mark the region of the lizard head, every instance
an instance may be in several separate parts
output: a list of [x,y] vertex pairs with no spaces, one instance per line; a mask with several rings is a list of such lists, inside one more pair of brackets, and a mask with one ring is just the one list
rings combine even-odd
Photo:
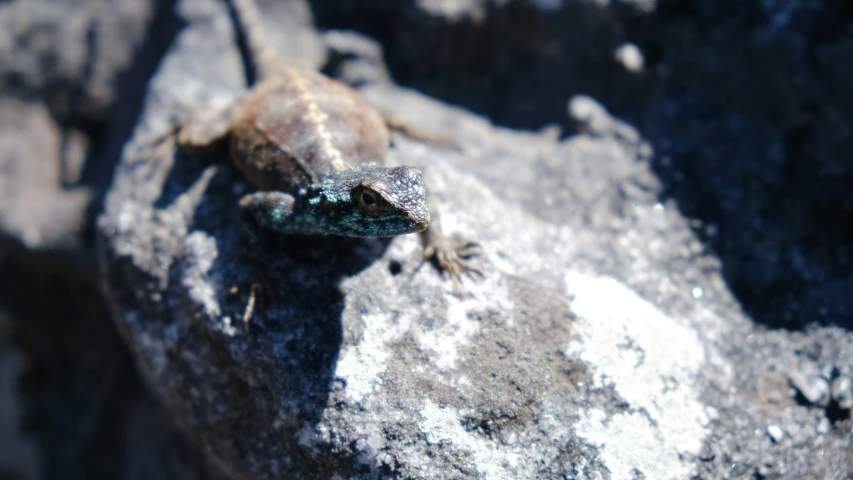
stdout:
[[385,237],[420,232],[426,229],[430,221],[429,208],[426,201],[423,177],[420,171],[411,167],[383,167],[370,165],[338,173],[326,179],[321,189],[318,205],[323,229],[328,234],[363,237]]

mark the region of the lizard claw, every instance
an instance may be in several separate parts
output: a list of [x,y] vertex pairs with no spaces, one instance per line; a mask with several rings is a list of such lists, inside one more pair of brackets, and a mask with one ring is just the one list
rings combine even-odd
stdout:
[[461,277],[465,275],[474,280],[485,278],[484,274],[478,269],[473,267],[470,262],[473,258],[481,255],[483,250],[481,246],[475,242],[468,242],[461,245],[451,246],[444,242],[437,243],[430,243],[425,246],[423,254],[424,261],[430,262],[439,272],[448,274],[458,288],[462,287]]

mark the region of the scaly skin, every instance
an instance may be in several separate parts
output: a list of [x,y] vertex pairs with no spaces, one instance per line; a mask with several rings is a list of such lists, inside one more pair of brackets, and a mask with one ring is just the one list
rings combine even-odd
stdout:
[[391,168],[371,166],[364,166],[331,176],[320,183],[302,189],[294,196],[278,191],[261,192],[248,195],[241,200],[240,204],[243,209],[254,217],[261,227],[284,233],[320,233],[344,236],[367,237],[393,236],[422,231],[429,225],[430,217],[421,173],[412,167],[399,167]]

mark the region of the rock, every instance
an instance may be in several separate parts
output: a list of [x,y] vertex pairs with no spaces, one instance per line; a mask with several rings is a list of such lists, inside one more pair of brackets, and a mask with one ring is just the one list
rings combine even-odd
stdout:
[[767,428],[767,432],[769,436],[774,443],[779,443],[784,437],[785,433],[783,429],[777,425],[769,425]]
[[19,386],[21,377],[25,371],[26,354],[10,344],[11,321],[5,313],[0,312],[0,373],[0,424],[0,472],[4,477],[31,480],[41,478],[38,450],[32,435],[19,427],[20,419],[25,416],[27,401]]
[[[313,239],[306,245],[292,239],[290,247],[269,257],[269,267],[280,278],[244,322],[251,289],[242,288],[269,275],[246,264],[237,247],[236,200],[248,187],[221,154],[190,158],[159,141],[170,120],[208,92],[240,89],[240,69],[221,3],[185,0],[180,7],[189,24],[152,84],[136,135],[126,147],[98,225],[106,287],[120,329],[127,338],[150,385],[224,470],[246,478],[275,478],[283,472],[296,476],[395,472],[405,477],[446,478],[458,472],[485,477],[553,477],[580,467],[623,475],[637,468],[651,476],[688,474],[710,422],[694,380],[703,362],[705,345],[681,315],[669,315],[640,295],[657,281],[630,287],[616,272],[632,277],[630,270],[599,271],[602,244],[616,257],[642,255],[651,262],[680,266],[687,278],[702,279],[678,249],[661,248],[688,232],[686,224],[672,209],[658,209],[654,201],[623,196],[619,182],[630,183],[639,168],[634,150],[610,139],[575,138],[566,142],[489,127],[484,121],[435,104],[423,106],[462,118],[459,141],[467,150],[456,152],[402,138],[395,139],[394,162],[424,168],[446,231],[483,243],[485,281],[466,283],[469,292],[457,298],[450,283],[428,267],[419,269],[418,239],[406,236],[389,241]],[[672,291],[672,301],[694,303],[691,286]],[[639,231],[660,235],[660,248],[647,249]],[[583,228],[584,216],[598,210],[603,216],[592,221],[600,227]],[[464,163],[488,174],[487,182],[459,168]],[[396,106],[402,112],[414,107],[413,100]]]
[[[171,122],[207,96],[239,92],[249,71],[241,64],[227,9],[221,0],[18,1],[0,2],[0,130],[3,173],[0,183],[0,451],[0,476],[68,478],[348,478],[845,478],[853,469],[848,363],[853,354],[851,285],[850,94],[850,12],[826,2],[704,2],[677,12],[662,2],[483,1],[315,2],[261,0],[278,46],[292,62],[331,73],[356,86],[384,112],[459,141],[457,151],[395,136],[393,161],[423,167],[447,231],[485,244],[484,278],[460,295],[419,259],[417,240],[281,239],[271,244],[262,267],[248,265],[236,248],[235,202],[249,187],[215,150],[196,155],[177,154],[163,136]],[[93,275],[85,259],[94,248],[88,223],[97,212],[101,276]],[[632,55],[630,44],[642,51],[642,71],[631,73]],[[121,151],[108,198],[99,200]],[[337,29],[321,36],[312,28],[312,14],[323,28]],[[97,284],[103,285],[113,319],[108,317]]]
[[[0,82],[6,94],[18,98],[4,98],[0,104],[0,140],[4,146],[0,161],[3,174],[0,184],[0,233],[31,249],[59,250],[72,255],[85,249],[95,203],[108,182],[112,159],[101,157],[90,149],[90,136],[108,137],[104,130],[121,124],[122,111],[115,115],[108,111],[116,100],[120,74],[132,67],[132,59],[143,65],[144,60],[133,54],[139,49],[155,10],[153,1],[93,1],[20,0],[4,3],[0,9]],[[109,156],[110,150],[100,145],[99,151]],[[133,111],[125,107],[122,113],[133,115]],[[123,91],[133,92],[126,84]]]
[[80,267],[79,261],[65,253],[28,250],[12,241],[2,241],[0,246],[0,367],[3,373],[0,388],[0,451],[0,475],[4,478],[82,478],[102,480],[121,478],[159,478],[172,480],[187,479],[205,472],[197,451],[172,425],[164,410],[143,387],[129,351],[114,328],[93,272]]
[[817,433],[820,435],[826,435],[830,432],[831,428],[830,421],[825,417],[821,419],[816,428]]
[[634,143],[640,141],[639,133],[631,126],[612,117],[603,106],[590,97],[585,95],[577,95],[570,99],[567,106],[567,112],[569,117],[577,123],[579,128],[588,133],[595,135],[613,135],[618,136],[626,141]]
[[[63,137],[44,107],[10,99],[0,100],[0,143],[5,147],[0,153],[0,170],[5,173],[0,178],[0,201],[4,206],[0,211],[0,232],[16,240],[30,249],[57,248],[72,250],[80,247],[86,218],[85,213],[92,193],[87,188],[68,186],[62,171]],[[68,143],[80,145],[80,140]]]
[[644,66],[644,56],[638,46],[632,43],[625,43],[617,48],[614,53],[614,58],[623,65],[626,70],[633,73],[638,73],[642,71]]
[[849,410],[853,409],[853,384],[849,376],[840,376],[833,381],[831,387],[832,398],[838,405],[842,409]]
[[817,375],[810,375],[802,371],[794,371],[787,373],[791,383],[809,403],[816,404],[821,404],[825,405],[828,400],[829,384],[825,378]]
[[128,350],[117,333],[104,304],[94,267],[93,220],[123,143],[139,110],[132,105],[147,80],[146,65],[157,61],[156,42],[169,42],[167,14],[172,7],[170,1],[16,0],[0,3],[0,196],[0,409],[0,478],[114,479],[119,478],[189,479],[206,473],[194,448],[165,421],[164,411],[143,388]]
[[[775,332],[757,333],[725,287],[719,264],[708,254],[674,204],[663,201],[641,137],[630,141],[612,129],[558,139],[550,134],[524,133],[494,126],[487,120],[384,81],[385,75],[359,71],[364,94],[381,109],[455,135],[458,151],[395,136],[392,162],[423,168],[445,231],[483,244],[483,281],[468,281],[461,296],[428,265],[421,268],[416,237],[375,240],[282,238],[269,247],[261,267],[248,265],[238,248],[237,199],[250,188],[218,149],[194,156],[178,152],[166,137],[170,123],[206,96],[243,89],[240,61],[223,4],[212,0],[183,0],[178,8],[188,24],[150,85],[142,118],[120,161],[98,225],[104,283],[115,319],[149,385],[221,471],[240,478],[395,476],[410,478],[552,478],[562,476],[627,478],[639,472],[648,478],[718,477],[756,471],[825,473],[843,465],[850,438],[838,433],[818,435],[813,411],[784,401],[756,400],[755,385],[777,364],[784,373],[795,369],[784,362],[804,342]],[[775,445],[772,454],[752,432],[779,424],[807,441]],[[811,437],[824,439],[820,448],[839,453],[837,463],[810,465]],[[827,332],[824,344],[849,349],[842,333]],[[375,56],[360,43],[356,55],[375,63]],[[781,455],[787,463],[773,471],[770,456]]]
[[[392,77],[400,84],[486,116],[497,125],[534,131],[554,123],[571,133],[575,128],[562,109],[568,98],[586,94],[639,132],[656,152],[650,167],[668,197],[694,222],[697,233],[707,229],[716,233],[702,236],[704,246],[724,264],[723,277],[737,300],[755,321],[773,328],[803,329],[811,323],[853,329],[853,219],[853,190],[848,187],[853,168],[847,159],[853,157],[853,96],[847,87],[853,74],[853,42],[847,29],[853,18],[850,10],[804,0],[728,2],[720,1],[690,2],[687,11],[670,9],[670,2],[639,0],[627,2],[539,1],[513,2],[476,0],[397,2],[354,0],[345,3],[316,0],[311,7],[321,27],[351,28],[382,41]],[[641,48],[644,58],[642,74],[630,72],[612,53],[629,42]]]
[[107,110],[115,100],[119,74],[130,68],[135,53],[144,39],[150,22],[154,17],[157,4],[154,0],[87,1],[41,0],[13,0],[0,8],[0,80],[7,89],[26,96],[39,95],[52,113],[63,122],[90,122],[106,118]]

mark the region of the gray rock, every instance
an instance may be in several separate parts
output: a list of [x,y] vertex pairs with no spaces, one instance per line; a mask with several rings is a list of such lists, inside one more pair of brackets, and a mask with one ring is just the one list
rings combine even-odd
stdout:
[[[697,283],[715,284],[687,262],[697,247],[680,215],[648,198],[627,198],[618,185],[632,182],[639,169],[633,149],[609,138],[574,138],[567,141],[491,128],[481,120],[434,104],[421,106],[461,117],[460,153],[398,137],[392,160],[424,168],[446,231],[483,243],[485,281],[467,283],[467,294],[454,297],[451,283],[419,264],[418,241],[413,237],[359,241],[320,239],[271,254],[268,267],[281,277],[248,321],[243,320],[249,293],[240,287],[266,276],[264,269],[250,269],[238,252],[235,200],[247,186],[219,155],[202,158],[176,154],[169,143],[157,143],[171,119],[209,92],[240,89],[240,71],[221,3],[185,0],[179,7],[190,23],[151,85],[145,114],[121,161],[99,222],[105,283],[119,326],[131,345],[148,382],[224,470],[246,478],[274,478],[286,472],[296,477],[394,473],[407,477],[446,478],[461,474],[490,478],[553,477],[573,471],[588,479],[608,471],[623,477],[636,468],[652,477],[689,475],[713,414],[700,399],[696,378],[709,352],[689,320],[696,301],[691,293]],[[684,288],[666,288],[629,264],[678,266]],[[672,312],[643,297],[664,294]],[[491,185],[461,165],[488,172]]]
[[577,123],[579,128],[585,132],[594,135],[607,135],[619,137],[625,141],[635,143],[640,141],[639,133],[631,126],[612,117],[603,106],[587,95],[576,95],[569,100],[567,107],[567,112],[570,118]]
[[[675,15],[670,2],[642,1],[536,1],[510,2],[493,0],[390,2],[355,0],[344,2],[312,1],[312,8],[320,25],[348,26],[382,40],[392,76],[402,84],[487,116],[496,124],[535,131],[556,123],[566,131],[573,126],[563,113],[567,98],[588,94],[617,117],[631,124],[654,148],[653,172],[666,193],[692,221],[706,248],[724,264],[724,279],[751,319],[770,328],[804,329],[809,323],[853,329],[853,255],[852,241],[853,193],[848,181],[853,173],[853,127],[850,123],[853,99],[848,87],[853,70],[853,38],[849,35],[850,11],[812,0],[689,1],[690,8]],[[642,74],[632,73],[613,57],[613,51],[627,42],[636,42],[646,60]],[[461,8],[464,20],[440,21]]]
[[26,408],[26,399],[20,390],[20,379],[25,369],[26,355],[19,349],[13,347],[9,338],[12,330],[11,320],[5,312],[0,312],[0,407],[0,467],[0,472],[3,476],[31,480],[42,478],[35,437],[18,426]]
[[[93,218],[125,134],[121,127],[135,122],[133,83],[143,86],[147,79],[144,66],[153,56],[143,44],[146,34],[163,30],[149,28],[157,2],[165,9],[168,2],[129,0],[11,0],[0,4],[0,269],[0,478],[125,479],[141,478],[190,479],[204,471],[193,448],[164,421],[163,410],[142,387],[129,354],[110,319],[94,274]],[[116,108],[117,98],[132,99]],[[147,429],[133,428],[142,423]]]
[[129,352],[114,328],[93,272],[84,269],[66,254],[26,249],[15,242],[3,241],[0,245],[0,400],[0,478],[64,478],[111,479],[156,478],[179,480],[199,478],[204,469],[197,451],[172,425],[164,410],[142,386]]
[[840,376],[833,381],[831,387],[832,399],[836,402],[840,408],[850,411],[853,407],[853,383],[849,376]]
[[[356,50],[379,70],[341,68],[349,81],[368,80],[363,93],[381,109],[428,128],[453,133],[461,147],[459,152],[397,136],[391,160],[423,168],[446,231],[484,244],[483,281],[466,281],[467,292],[459,295],[427,265],[421,269],[417,239],[365,240],[283,238],[269,246],[263,266],[249,265],[239,252],[235,201],[249,189],[219,150],[193,156],[176,152],[167,135],[171,122],[208,96],[241,91],[244,75],[225,6],[215,0],[182,0],[177,11],[187,24],[150,84],[142,117],[120,160],[97,227],[104,284],[114,317],[150,388],[209,457],[218,473],[235,478],[560,478],[653,478],[778,476],[831,478],[852,470],[850,416],[828,419],[814,379],[853,352],[851,335],[841,328],[818,328],[803,334],[755,327],[727,288],[718,259],[708,253],[649,167],[650,149],[637,128],[614,118],[590,96],[581,111],[596,115],[591,133],[559,139],[551,128],[539,133],[521,133],[494,126],[482,118],[389,83],[368,44]],[[809,398],[807,406],[794,403],[786,380],[800,374],[795,384]],[[347,48],[341,35],[326,38],[337,49]],[[292,29],[275,30],[284,46]]]
[[[98,0],[16,0],[0,4],[0,86],[5,94],[0,106],[0,170],[0,234],[32,249],[58,250],[91,259],[90,231],[94,208],[109,180],[111,168],[122,142],[122,127],[133,123],[136,113],[128,101],[119,109],[111,111],[117,101],[134,94],[133,84],[144,85],[145,77],[120,83],[122,73],[144,77],[144,66],[153,56],[143,43],[147,33],[164,33],[159,29],[148,30],[157,12],[167,9],[165,3],[152,0],[125,0],[106,2]],[[92,149],[93,135],[99,144]]]
[[[228,18],[219,2],[114,0],[13,0],[0,3],[0,474],[1,478],[176,478],[257,477],[293,462],[281,476],[405,476],[572,478],[666,477],[656,459],[676,474],[689,470],[698,478],[848,478],[853,470],[850,377],[853,309],[851,255],[851,59],[850,11],[810,1],[697,2],[689,13],[655,12],[655,1],[593,2],[475,0],[398,2],[261,0],[281,51],[294,63],[317,68],[329,46],[328,71],[357,86],[381,109],[460,140],[459,153],[396,138],[395,160],[425,166],[450,230],[487,242],[486,281],[464,296],[452,295],[427,266],[416,271],[417,247],[411,238],[361,242],[284,240],[265,269],[250,269],[235,252],[233,200],[248,187],[218,155],[175,158],[149,141],[200,97],[242,88],[243,69],[237,60]],[[86,266],[93,247],[89,222],[137,116],[142,120],[127,149],[102,224],[100,236],[112,310],[169,419],[141,386]],[[256,292],[256,309],[244,326],[251,283],[279,270],[287,281]],[[166,60],[140,113],[142,91],[184,21],[190,25]],[[175,417],[211,455],[213,473],[171,426]],[[495,122],[539,133],[513,133],[417,92],[415,88],[482,113]],[[631,73],[618,46],[636,43],[644,68]],[[358,29],[386,45],[349,31],[317,35],[310,14],[323,26]],[[784,429],[786,440],[774,444],[766,426]],[[807,390],[814,403],[791,387],[791,374]],[[565,116],[567,98],[583,102]],[[579,126],[585,134],[560,138]],[[696,422],[697,403],[708,418]]]
[[816,428],[816,432],[820,435],[826,435],[830,432],[831,428],[830,421],[826,418],[822,418],[819,422]]
[[15,239],[28,248],[33,249],[61,247],[67,249],[79,248],[85,221],[85,209],[91,199],[90,191],[83,187],[67,186],[62,170],[63,144],[80,145],[81,140],[67,142],[49,115],[45,107],[11,99],[0,100],[0,143],[4,147],[0,154],[0,204],[0,233]]
[[774,443],[778,443],[785,437],[785,432],[782,428],[777,425],[769,425],[767,428],[767,432],[771,439]]
[[[718,260],[707,253],[674,203],[664,200],[642,141],[629,141],[611,129],[559,140],[549,133],[521,133],[493,126],[483,119],[385,82],[365,86],[364,94],[381,109],[456,134],[459,152],[397,136],[391,160],[423,168],[446,231],[483,243],[485,280],[468,282],[462,296],[420,260],[417,239],[361,240],[282,238],[268,249],[264,266],[249,266],[239,252],[235,202],[248,188],[220,150],[192,156],[176,152],[166,136],[171,122],[205,97],[243,89],[242,69],[224,4],[211,0],[182,0],[177,9],[187,24],[150,85],[142,117],[120,160],[97,227],[104,283],[114,318],[148,383],[177,421],[208,454],[219,471],[234,478],[561,478],[626,478],[745,477],[753,474],[825,478],[851,471],[849,417],[820,434],[826,410],[791,402],[784,376],[846,358],[853,344],[848,331],[827,327],[805,335],[755,328],[726,287]],[[768,425],[784,426],[793,441],[773,443],[763,434]],[[822,346],[807,359],[797,358],[813,344]]]
[[104,119],[108,108],[118,95],[116,89],[118,76],[131,66],[134,54],[144,39],[150,22],[154,15],[157,2],[153,0],[125,0],[105,2],[98,0],[13,0],[0,6],[0,82],[7,89],[26,96],[39,95],[54,115],[68,121]]
[[642,52],[638,46],[632,43],[626,43],[619,46],[614,52],[614,58],[623,65],[626,70],[632,73],[639,73],[643,70],[645,61]]
[[829,383],[826,379],[814,372],[811,374],[801,371],[792,371],[787,374],[792,384],[805,398],[809,403],[825,405],[828,400],[829,388]]

